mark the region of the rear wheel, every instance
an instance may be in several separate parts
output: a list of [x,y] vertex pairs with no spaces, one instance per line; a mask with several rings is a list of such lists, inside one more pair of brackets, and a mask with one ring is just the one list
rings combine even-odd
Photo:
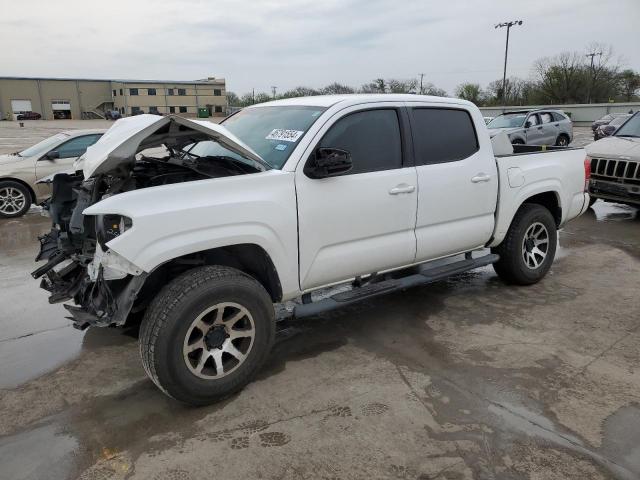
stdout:
[[270,297],[264,288],[253,278],[235,269],[219,266],[209,266],[190,270],[167,285],[151,304],[141,324],[140,337],[140,349],[144,368],[156,385],[170,396],[180,401],[196,405],[208,404],[236,392],[245,386],[262,365],[270,350],[275,336],[274,308]]
[[499,246],[492,249],[493,253],[500,255],[500,260],[493,265],[495,271],[505,282],[522,285],[528,285],[536,283],[544,277],[550,268],[555,256],[557,237],[557,233],[555,221],[549,210],[538,204],[523,204],[515,216],[505,238]]
[[567,147],[569,144],[569,139],[567,135],[562,134],[560,135],[559,135],[556,141],[556,146],[565,147]]
[[25,214],[29,209],[32,202],[31,195],[28,189],[20,183],[13,181],[0,181],[0,218],[10,218],[19,217]]

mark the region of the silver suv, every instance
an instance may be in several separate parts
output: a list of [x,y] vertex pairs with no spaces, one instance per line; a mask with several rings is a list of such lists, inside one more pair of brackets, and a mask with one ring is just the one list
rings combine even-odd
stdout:
[[512,144],[533,145],[547,145],[568,146],[573,139],[573,127],[572,122],[563,112],[555,110],[523,110],[508,112],[497,116],[487,125],[491,138],[503,131],[509,136]]

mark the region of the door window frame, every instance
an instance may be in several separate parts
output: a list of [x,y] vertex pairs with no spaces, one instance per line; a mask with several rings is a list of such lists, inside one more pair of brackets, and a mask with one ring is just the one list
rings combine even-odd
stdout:
[[[415,104],[407,107],[407,116],[409,120],[410,134],[411,135],[410,144],[414,163],[416,167],[420,167],[433,165],[437,165],[449,163],[453,163],[465,160],[478,153],[481,150],[480,141],[474,120],[469,110],[463,107],[451,106],[426,105]],[[417,125],[415,125],[412,111],[415,109],[452,110],[461,111],[466,113],[471,124],[475,139],[476,145],[476,150],[468,156],[454,160],[449,160],[445,162],[431,162],[419,164],[417,160],[416,144],[413,140],[413,135],[414,129],[417,134]]]
[[[87,137],[91,137],[98,136],[94,143],[86,147],[87,148],[92,145],[96,143],[102,135],[97,133],[92,134],[80,135],[66,140],[54,147],[49,150],[40,157],[37,161],[44,160],[48,160],[46,157],[50,152],[55,151],[59,151],[60,148],[69,143],[75,140]],[[70,158],[76,158],[84,154],[84,152],[78,156],[60,157],[58,159],[62,160]],[[86,153],[86,148],[85,151]]]
[[[366,112],[380,110],[391,110],[395,111],[398,122],[400,136],[401,158],[401,163],[399,167],[390,169],[351,173],[347,172],[336,177],[368,174],[401,169],[414,166],[411,144],[411,137],[409,131],[409,119],[406,107],[394,105],[385,106],[383,105],[378,105],[349,111],[346,113],[328,120],[322,127],[322,129],[326,128],[318,140],[314,140],[309,144],[310,152],[298,165],[302,164],[301,173],[307,176],[305,172],[307,164],[311,161],[316,150],[324,138],[337,123],[351,115]],[[341,114],[338,111],[336,115]]]

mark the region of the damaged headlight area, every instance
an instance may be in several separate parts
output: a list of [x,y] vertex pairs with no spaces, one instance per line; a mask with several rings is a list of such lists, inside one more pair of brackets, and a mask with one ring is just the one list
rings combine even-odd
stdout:
[[126,216],[114,215],[85,216],[81,212],[102,197],[112,186],[109,180],[101,177],[85,181],[81,175],[59,174],[54,177],[52,197],[43,205],[52,220],[52,230],[39,238],[41,246],[36,261],[48,261],[32,273],[33,278],[41,278],[40,286],[51,293],[49,303],[60,303],[72,300],[75,305],[63,305],[70,313],[75,326],[82,329],[91,326],[123,325],[147,274],[107,247],[107,243],[132,228],[132,220]]

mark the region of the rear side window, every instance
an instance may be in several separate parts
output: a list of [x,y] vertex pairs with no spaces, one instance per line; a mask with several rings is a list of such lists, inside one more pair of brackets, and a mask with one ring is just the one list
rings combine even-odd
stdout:
[[421,165],[451,162],[461,160],[474,154],[479,148],[477,137],[473,123],[469,113],[465,110],[438,108],[412,108],[412,130],[416,160],[416,165]]
[[402,153],[400,128],[396,109],[379,109],[359,112],[348,115],[337,121],[329,130],[317,146],[342,149],[348,151],[351,155],[353,167],[349,174],[354,174],[402,168]]
[[555,121],[562,121],[566,119],[566,117],[561,114],[557,112],[552,112],[553,117]]
[[551,113],[545,112],[543,113],[541,113],[540,116],[541,122],[542,124],[551,123],[553,120]]

